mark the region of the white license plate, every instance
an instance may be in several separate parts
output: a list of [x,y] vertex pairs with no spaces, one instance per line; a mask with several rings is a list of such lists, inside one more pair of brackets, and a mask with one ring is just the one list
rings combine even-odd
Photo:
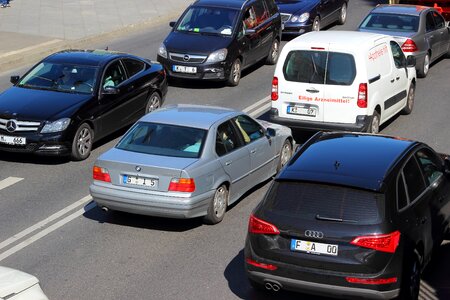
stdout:
[[0,135],[0,143],[12,145],[26,145],[26,138],[22,137],[18,137],[10,136]]
[[158,186],[158,179],[142,177],[132,176],[127,175],[123,175],[123,183],[126,184],[132,185],[149,187],[153,188],[157,188]]
[[174,65],[173,67],[173,71],[175,72],[186,73],[190,73],[192,74],[197,72],[197,68],[195,67],[182,66]]
[[338,255],[338,245],[321,243],[308,241],[298,240],[292,239],[291,242],[291,250],[294,251],[298,251],[315,254],[322,254],[336,256]]
[[313,107],[292,106],[288,106],[287,109],[287,113],[290,114],[294,114],[306,116],[310,116],[315,117],[317,114],[317,109]]

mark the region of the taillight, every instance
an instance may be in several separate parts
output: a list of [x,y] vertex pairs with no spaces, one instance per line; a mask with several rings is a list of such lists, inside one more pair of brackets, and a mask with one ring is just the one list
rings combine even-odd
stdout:
[[96,180],[107,182],[111,182],[111,179],[109,173],[107,169],[96,166],[94,166],[93,169],[93,179]]
[[375,235],[363,236],[357,237],[351,241],[351,244],[362,247],[384,252],[393,253],[395,252],[400,240],[400,231],[396,231],[389,234],[379,235]]
[[401,47],[404,53],[405,52],[414,52],[418,51],[417,45],[416,44],[413,40],[409,39],[407,39],[403,44]]
[[360,83],[359,86],[358,93],[357,106],[360,108],[367,108],[368,91],[367,87],[367,83]]
[[170,191],[185,192],[194,192],[195,190],[195,182],[193,178],[173,178],[170,182],[168,190]]
[[259,219],[253,216],[253,214],[251,214],[249,219],[248,230],[249,233],[258,234],[272,234],[276,235],[280,233],[276,226],[265,221]]
[[274,101],[278,100],[278,79],[277,77],[273,77],[272,84],[271,96],[271,100]]
[[362,278],[350,277],[346,277],[347,282],[352,283],[359,284],[374,285],[378,285],[396,283],[397,281],[397,277],[388,278],[372,279]]
[[274,265],[271,264],[259,263],[249,258],[246,258],[246,263],[256,267],[261,268],[268,270],[276,270],[278,267]]

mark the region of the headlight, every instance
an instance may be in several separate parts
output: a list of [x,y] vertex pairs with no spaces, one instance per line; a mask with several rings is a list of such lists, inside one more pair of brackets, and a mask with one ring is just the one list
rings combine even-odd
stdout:
[[70,118],[63,118],[53,122],[47,122],[44,126],[41,131],[41,133],[45,133],[60,132],[66,130],[71,121]]
[[309,13],[306,12],[304,13],[299,16],[294,15],[291,19],[290,21],[293,22],[297,22],[302,23],[306,22],[309,18],[310,17]]
[[207,63],[213,63],[223,61],[226,59],[227,53],[227,49],[224,48],[216,51],[215,51],[208,56]]
[[163,58],[167,58],[167,53],[166,48],[164,44],[165,43],[161,43],[161,45],[159,47],[158,51],[158,55],[162,56]]

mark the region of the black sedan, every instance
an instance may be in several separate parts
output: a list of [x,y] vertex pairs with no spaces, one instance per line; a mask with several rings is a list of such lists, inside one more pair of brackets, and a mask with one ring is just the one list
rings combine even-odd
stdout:
[[275,0],[282,17],[283,27],[283,34],[292,35],[299,35],[311,31],[318,31],[325,27],[335,23],[341,25],[345,23],[347,16],[347,10],[348,0]]
[[73,160],[83,160],[89,156],[93,143],[125,126],[132,124],[143,115],[160,107],[167,91],[167,83],[165,71],[159,63],[127,54],[100,50],[70,50],[52,54],[37,64],[21,78],[12,75],[11,82],[15,85],[0,95],[0,151],[22,152],[53,155],[70,155]]
[[253,286],[274,291],[282,289],[339,297],[347,299],[355,297],[366,299],[390,299],[398,296],[402,299],[417,299],[420,285],[420,274],[445,236],[449,234],[450,206],[450,162],[446,155],[438,154],[424,143],[385,136],[349,133],[323,133],[319,132],[303,145],[276,178],[263,200],[255,209],[250,217],[248,234],[245,247],[246,271]]

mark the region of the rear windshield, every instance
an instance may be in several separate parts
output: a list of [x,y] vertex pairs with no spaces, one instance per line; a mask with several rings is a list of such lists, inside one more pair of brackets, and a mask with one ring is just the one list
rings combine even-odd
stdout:
[[351,85],[356,75],[356,70],[354,58],[351,54],[334,52],[298,50],[297,50],[289,53],[285,61],[283,69],[284,76],[286,80],[295,82],[321,84],[336,85]]
[[374,30],[390,31],[405,32],[417,32],[419,24],[419,17],[410,15],[388,14],[372,13],[367,16],[361,24],[360,27],[361,29]]
[[346,187],[299,182],[277,182],[276,180],[273,184],[263,204],[264,210],[281,216],[290,217],[306,220],[314,220],[335,221],[365,225],[376,224],[380,223],[384,215],[382,207],[384,196],[378,193]]
[[155,123],[139,122],[129,130],[125,136],[121,139],[116,148],[129,151],[155,155],[188,158],[196,158],[200,157],[207,131],[202,129]]

